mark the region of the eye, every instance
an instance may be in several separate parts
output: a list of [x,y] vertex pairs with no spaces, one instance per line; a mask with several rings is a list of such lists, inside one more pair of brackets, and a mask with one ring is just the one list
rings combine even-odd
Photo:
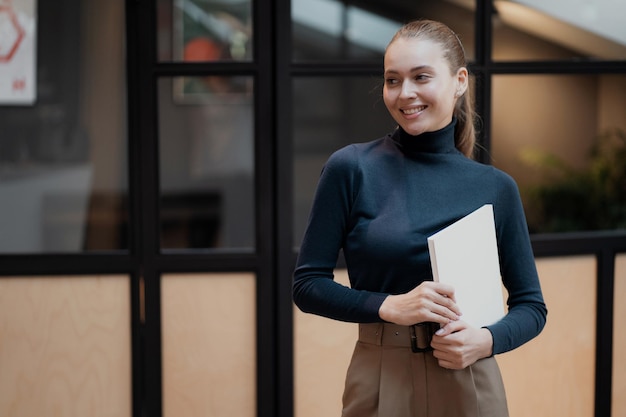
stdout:
[[415,76],[415,80],[418,81],[425,81],[429,79],[430,77],[426,74],[419,74]]
[[386,78],[385,80],[385,84],[390,85],[394,85],[398,84],[399,81],[395,78]]

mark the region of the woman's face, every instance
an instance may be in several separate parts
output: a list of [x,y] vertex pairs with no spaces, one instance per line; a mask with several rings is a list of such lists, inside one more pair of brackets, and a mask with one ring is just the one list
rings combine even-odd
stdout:
[[468,75],[466,68],[461,68],[453,75],[448,62],[444,57],[442,48],[439,44],[432,41],[415,38],[399,38],[388,46],[384,59],[384,80],[383,95],[385,104],[392,117],[406,132],[412,135],[435,131],[443,128],[451,122],[456,100],[466,91]]

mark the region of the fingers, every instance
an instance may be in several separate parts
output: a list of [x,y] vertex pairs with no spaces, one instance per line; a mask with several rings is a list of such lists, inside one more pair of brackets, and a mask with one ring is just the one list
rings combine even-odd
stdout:
[[462,330],[467,327],[466,323],[461,320],[456,320],[458,321],[453,321],[448,323],[435,332],[435,335],[438,336],[442,337],[459,331]]
[[425,321],[431,321],[445,324],[450,321],[454,321],[459,319],[462,313],[456,302],[454,294],[454,288],[450,285],[434,282],[425,282],[416,288],[416,296],[424,297],[427,300],[426,307],[433,314]]
[[429,316],[425,321],[429,321],[439,323],[443,325],[459,320],[461,316],[460,312],[454,303],[450,304],[446,301],[437,301],[430,306],[430,312]]
[[454,302],[456,302],[455,294],[455,290],[453,286],[447,284],[436,282],[427,281],[421,284],[431,286],[439,294],[444,296],[448,298]]
[[[462,369],[468,365],[464,347],[462,344],[456,343],[450,340],[446,340],[446,338],[437,334],[430,343],[434,350],[432,355],[437,359],[440,366],[449,369]],[[439,330],[448,331],[447,326],[445,326]]]
[[459,321],[450,323],[439,330],[432,338],[431,345],[434,349],[433,354],[438,361],[440,366],[450,369],[462,369],[474,363],[478,360],[492,355],[493,342],[493,338],[490,331],[484,328],[475,328],[460,320]]
[[454,298],[449,297],[445,296],[443,300],[440,300],[440,304],[445,307],[449,310],[453,312],[455,316],[452,320],[458,320],[462,314],[462,313]]
[[383,302],[379,308],[379,315],[383,320],[402,325],[409,325],[421,322],[433,322],[445,325],[451,321],[459,320],[461,312],[455,301],[454,294],[454,288],[449,285],[428,281],[422,283],[408,293],[395,295],[389,295]]
[[460,370],[472,364],[466,364],[462,362],[458,362],[455,360],[449,360],[441,357],[436,359],[438,359],[438,364],[443,368],[449,369],[452,370]]

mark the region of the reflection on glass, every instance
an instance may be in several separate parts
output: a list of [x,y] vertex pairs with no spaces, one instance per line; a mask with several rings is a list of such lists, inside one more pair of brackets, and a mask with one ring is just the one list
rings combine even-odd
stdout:
[[492,156],[494,165],[510,173],[520,185],[531,232],[538,233],[599,230],[626,229],[626,134],[626,75],[500,75],[493,78]]
[[252,22],[251,18],[252,0],[227,1],[223,0],[158,0],[157,7],[157,31],[158,55],[160,61],[177,61],[200,62],[223,61],[249,61],[252,57]]
[[326,77],[320,78],[308,77],[295,79],[293,87],[294,165],[293,185],[294,207],[294,244],[299,246],[306,224],[313,196],[322,166],[333,151],[351,143],[369,141],[383,136],[395,128],[395,123],[388,114],[382,99],[382,78],[356,77]]
[[423,0],[397,2],[391,7],[383,7],[377,2],[359,2],[355,5],[339,0],[292,0],[293,57],[295,61],[352,60],[363,60],[381,62],[384,51],[390,39],[403,23],[411,19],[428,18],[442,21],[454,29],[463,40],[469,60],[473,57],[473,2],[460,2],[452,0],[435,2]]
[[96,250],[116,250],[128,248],[126,103],[124,33],[124,2],[120,0],[103,2],[95,0],[67,2],[68,7],[81,9],[81,13],[59,13],[56,2],[38,2],[38,27],[62,27],[64,30],[48,30],[38,40],[36,67],[38,85],[36,101],[32,106],[10,106],[0,108],[0,202],[0,253],[66,253]]
[[619,60],[626,59],[626,31],[624,31],[623,17],[626,13],[626,2],[589,2],[583,7],[566,7],[563,3],[534,0],[525,0],[520,2],[504,1],[494,1],[494,6],[497,12],[493,17],[494,37],[493,51],[495,60],[543,60],[584,58],[606,60]]
[[251,77],[230,77],[208,76],[204,77],[187,77],[163,78],[159,80],[159,114],[161,209],[161,244],[163,248],[253,248],[255,235],[254,208],[254,138],[253,89]]

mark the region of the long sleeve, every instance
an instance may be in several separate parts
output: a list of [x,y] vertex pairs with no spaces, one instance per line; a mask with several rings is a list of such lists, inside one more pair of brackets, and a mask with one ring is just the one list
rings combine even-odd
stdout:
[[339,252],[345,242],[355,195],[358,191],[359,174],[353,147],[347,147],[333,154],[324,167],[318,184],[305,235],[303,239],[294,275],[293,295],[295,304],[303,311],[317,314],[342,321],[365,322],[379,321],[378,310],[386,294],[357,290],[346,287],[335,281],[333,271],[335,267]]
[[513,349],[525,343],[540,333],[546,323],[547,311],[543,298],[524,213],[517,186],[510,177],[504,176],[503,184],[498,193],[496,220],[501,269],[503,281],[508,293],[507,303],[508,307],[508,314],[497,323],[487,328],[493,333],[494,343],[493,350],[494,354],[502,353]]

